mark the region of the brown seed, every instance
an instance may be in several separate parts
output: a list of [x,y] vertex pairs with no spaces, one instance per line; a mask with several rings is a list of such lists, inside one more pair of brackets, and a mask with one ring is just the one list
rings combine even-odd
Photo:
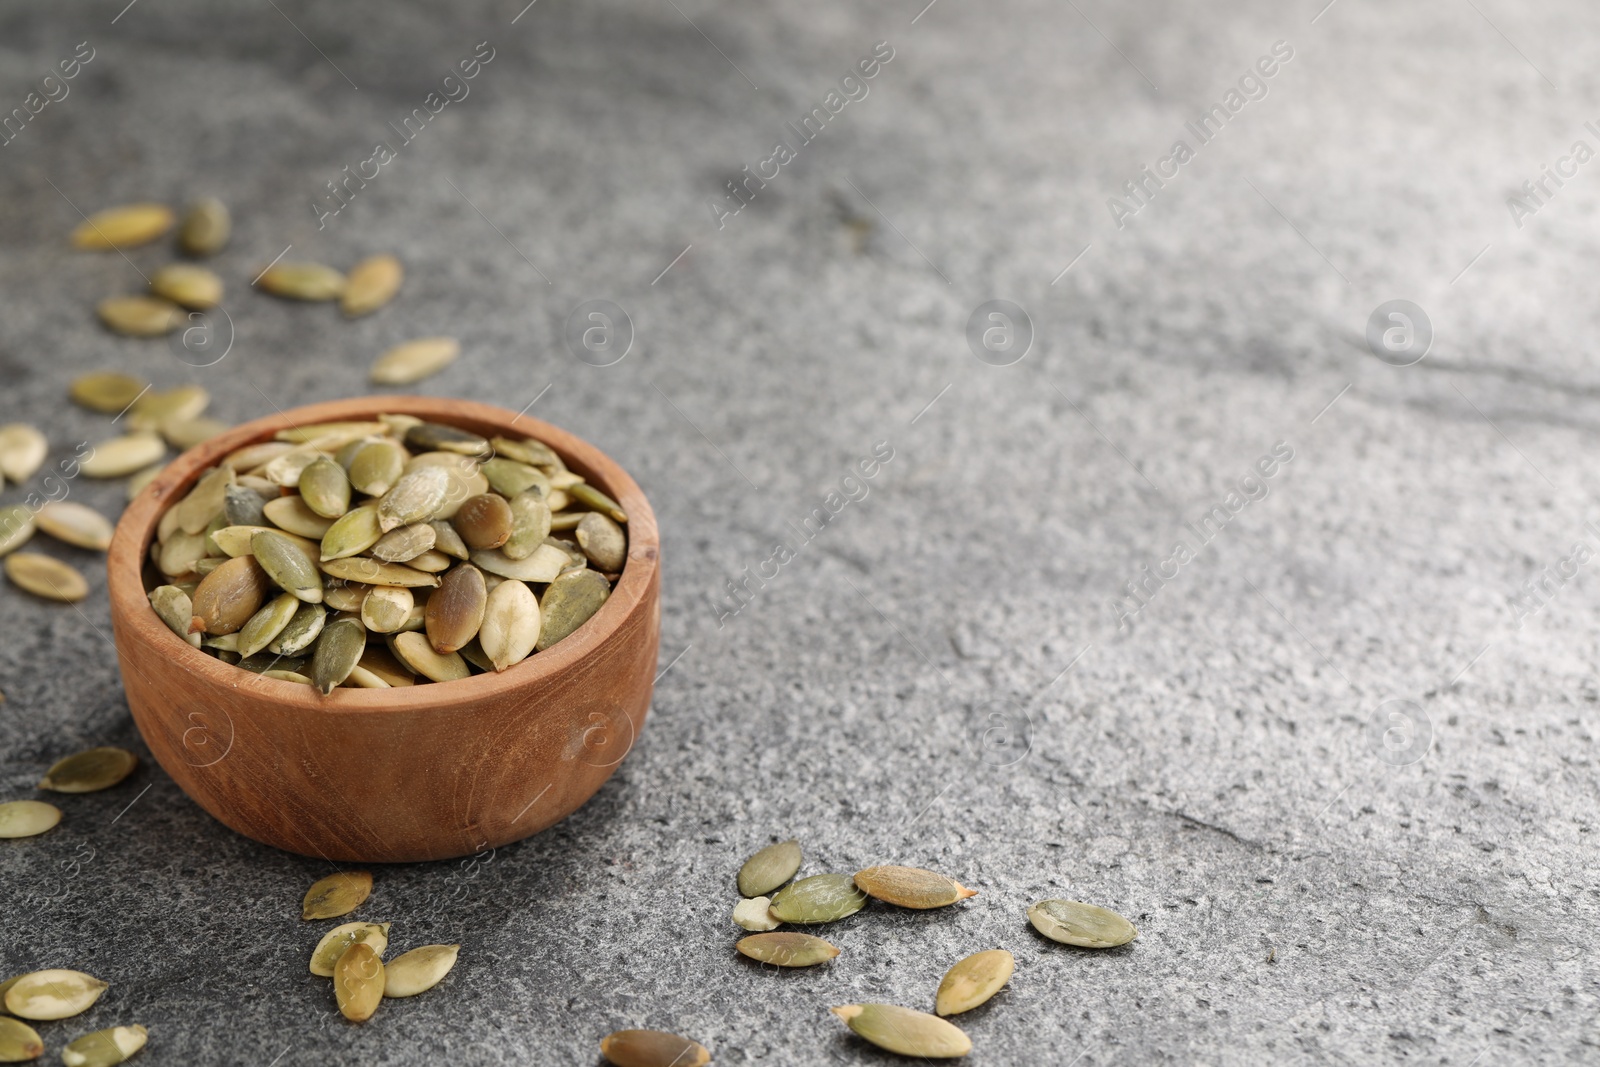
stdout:
[[371,895],[373,881],[372,874],[367,871],[336,872],[319,880],[308,889],[303,901],[302,920],[328,919],[345,915],[353,911]]
[[430,595],[426,608],[425,621],[428,638],[436,652],[446,655],[457,651],[476,636],[483,622],[488,595],[483,573],[470,564],[461,564],[446,572],[437,590]]
[[4,568],[8,577],[18,586],[26,591],[43,598],[63,602],[75,602],[87,596],[89,589],[86,579],[75,569],[58,560],[34,552],[14,552],[4,558]]
[[881,1004],[863,1004],[838,1007],[830,1009],[857,1034],[876,1046],[901,1055],[928,1058],[958,1058],[971,1051],[971,1039],[956,1026],[936,1016],[893,1005]]
[[841,950],[822,938],[795,932],[770,932],[753,934],[742,939],[736,944],[736,951],[752,959],[782,967],[806,967],[825,962],[838,956]]
[[236,633],[261,607],[273,583],[253,556],[245,555],[228,560],[202,579],[192,598],[195,615],[188,632],[221,635]]
[[72,231],[71,242],[76,248],[88,250],[111,250],[133,248],[159,238],[171,228],[176,218],[171,209],[162,204],[145,202],[126,205],[101,211],[87,218]]
[[152,295],[192,310],[203,310],[215,307],[222,301],[223,281],[210,270],[193,264],[175,263],[160,267],[150,278],[150,291]]
[[253,283],[264,291],[283,298],[313,302],[339,299],[346,286],[344,274],[322,264],[280,262],[268,267]]
[[182,250],[191,256],[207,256],[215,254],[225,246],[231,232],[231,220],[227,207],[217,198],[205,198],[195,202],[188,207],[180,228],[179,241]]
[[385,983],[384,964],[369,943],[361,942],[353,945],[340,956],[334,968],[333,981],[339,1011],[348,1019],[355,1022],[364,1022],[374,1014],[382,1000]]
[[711,1061],[710,1052],[699,1043],[672,1033],[650,1030],[622,1030],[610,1034],[600,1040],[601,1055],[616,1067],[703,1067]]
[[183,310],[171,301],[149,296],[133,295],[108,298],[97,305],[97,313],[104,324],[115,333],[137,337],[152,337],[165,335],[178,328],[185,320]]
[[346,287],[341,300],[341,310],[346,317],[355,317],[371,313],[385,305],[394,297],[403,281],[404,272],[400,261],[392,255],[376,255],[361,261],[348,274]]
[[467,545],[474,550],[486,550],[500,548],[511,535],[513,524],[512,510],[505,498],[493,493],[486,493],[469,498],[464,502],[451,521]]
[[870,896],[902,907],[923,910],[949,905],[978,893],[942,875],[924,869],[891,865],[873,867],[857,872],[854,878],[855,886]]
[[950,968],[939,984],[936,999],[936,1013],[940,1016],[958,1014],[975,1008],[988,1001],[1008,982],[1014,971],[1015,961],[1010,951],[995,949],[971,954]]

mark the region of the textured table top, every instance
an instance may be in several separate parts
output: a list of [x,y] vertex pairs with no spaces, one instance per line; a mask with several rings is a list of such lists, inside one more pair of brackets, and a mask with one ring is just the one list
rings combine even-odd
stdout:
[[[64,400],[69,378],[100,367],[207,388],[224,420],[362,392],[375,354],[414,335],[455,334],[465,355],[419,389],[530,409],[608,450],[649,493],[663,532],[663,669],[647,731],[591,804],[538,838],[464,861],[379,869],[367,916],[395,921],[395,946],[459,940],[462,960],[442,987],[348,1025],[304,962],[320,931],[296,916],[304,888],[331,868],[239,838],[196,808],[151,761],[112,792],[59,799],[67,820],[49,835],[0,847],[0,973],[70,965],[112,982],[90,1014],[41,1026],[52,1051],[89,1028],[143,1022],[153,1063],[594,1063],[599,1036],[629,1025],[681,1030],[730,1063],[889,1063],[826,1013],[833,1004],[881,1000],[929,1009],[938,976],[966,952],[1006,946],[1019,962],[1008,992],[965,1020],[976,1064],[1592,1062],[1596,1055],[1597,816],[1593,465],[1600,382],[1594,359],[1596,12],[1584,4],[1142,3],[742,4],[697,0],[387,5],[112,3],[9,5],[0,16],[0,110],[25,109],[0,148],[0,420],[38,423],[60,456],[115,429]],[[120,693],[98,563],[62,548],[95,577],[80,611],[0,588],[0,769],[6,798],[26,797],[53,759],[96,743],[143,749]],[[101,330],[91,308],[168,258],[164,248],[95,256],[65,246],[80,209],[210,194],[233,206],[237,234],[216,265],[229,281],[232,347],[213,365]],[[943,913],[875,907],[826,931],[844,955],[815,971],[774,974],[734,957],[733,874],[746,854],[792,834],[811,873],[895,861],[948,871],[981,894]],[[357,323],[246,291],[256,270],[288,253],[340,265],[390,250],[410,271],[397,303]],[[1023,915],[1041,897],[1088,899],[1127,914],[1142,936],[1099,955],[1042,941]],[[631,347],[613,364],[568,346],[568,315],[588,300],[613,301],[631,322]],[[71,497],[115,513],[123,487],[78,480]],[[845,479],[873,451],[892,455],[872,479]],[[75,79],[42,80],[78,54]],[[446,78],[476,54],[476,78]]]

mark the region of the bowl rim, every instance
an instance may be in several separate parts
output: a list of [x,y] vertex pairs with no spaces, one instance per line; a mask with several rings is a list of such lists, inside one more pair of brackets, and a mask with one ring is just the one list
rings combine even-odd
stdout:
[[[200,680],[282,706],[302,707],[312,712],[361,714],[421,710],[511,696],[562,673],[614,638],[653,589],[659,569],[659,532],[646,496],[626,471],[596,446],[547,422],[497,406],[463,399],[406,395],[369,395],[298,406],[236,426],[179,454],[130,502],[116,525],[107,557],[108,588],[119,660],[130,666],[123,625],[140,632],[140,640]],[[487,672],[457,681],[381,689],[338,687],[325,696],[303,683],[265,677],[227,663],[188,644],[163,623],[150,607],[142,576],[150,544],[163,513],[178,502],[203,472],[240,447],[271,439],[280,430],[317,423],[375,418],[378,414],[405,414],[454,425],[492,427],[495,433],[537,438],[553,448],[571,468],[616,499],[628,516],[629,553],[620,578],[600,610],[569,637],[501,672]]]

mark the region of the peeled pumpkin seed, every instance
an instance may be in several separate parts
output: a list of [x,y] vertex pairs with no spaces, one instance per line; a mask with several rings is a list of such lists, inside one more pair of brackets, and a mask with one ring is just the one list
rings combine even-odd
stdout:
[[156,562],[162,573],[171,579],[197,572],[197,564],[208,551],[206,534],[188,534],[178,531],[167,538],[166,542],[160,545]]
[[841,950],[824,939],[797,932],[754,933],[736,943],[737,952],[749,958],[781,967],[807,967],[828,961],[838,956]]
[[270,579],[280,588],[304,602],[313,604],[322,603],[324,592],[316,556],[284,535],[270,530],[254,532],[251,539],[252,554]]
[[343,468],[330,457],[322,456],[316,459],[302,471],[298,485],[301,498],[312,511],[325,519],[338,519],[350,509],[351,485]]
[[98,303],[97,312],[102,322],[112,331],[126,336],[141,337],[152,337],[165,335],[178,328],[185,321],[182,309],[170,301],[150,296],[133,295],[108,298]]
[[470,556],[470,551],[451,523],[444,520],[432,520],[428,524],[435,532],[434,549],[459,560],[467,560]]
[[89,589],[87,581],[77,570],[54,558],[31,552],[14,552],[4,557],[4,568],[11,581],[24,590],[42,598],[62,602],[75,602],[87,596]]
[[797,881],[778,892],[772,899],[770,910],[772,917],[782,922],[808,924],[836,921],[860,911],[866,904],[868,896],[857,888],[850,875],[829,873],[811,876]]
[[791,880],[798,871],[802,862],[802,851],[796,840],[791,839],[766,846],[753,855],[742,865],[737,878],[739,893],[745,897],[762,897],[770,894]]
[[414,383],[441,371],[458,357],[460,350],[459,341],[448,337],[430,337],[407,342],[389,349],[374,362],[369,371],[369,382],[380,385],[400,385]]
[[991,999],[1010,979],[1015,969],[1015,961],[1011,952],[1001,949],[994,949],[971,954],[952,966],[939,983],[936,999],[936,1013],[940,1016],[947,1016],[972,1010]]
[[618,523],[627,523],[627,516],[619,504],[611,498],[593,486],[581,482],[563,487],[571,498],[591,510],[604,513]]
[[44,504],[35,516],[37,528],[47,534],[70,545],[90,550],[103,551],[109,547],[113,530],[112,523],[102,515],[86,505],[67,501],[56,501]]
[[361,583],[348,583],[340,579],[332,579],[325,587],[324,604],[331,610],[347,613],[359,613],[361,604],[371,587]]
[[594,571],[585,569],[562,573],[548,585],[540,601],[542,629],[536,648],[542,651],[570,635],[591,618],[605,602],[610,592],[610,583],[601,575]]
[[384,964],[369,943],[355,943],[340,956],[334,968],[333,981],[337,1004],[342,1015],[354,1022],[364,1022],[373,1015],[382,1001],[386,980]]
[[141,431],[102,442],[92,448],[91,454],[80,463],[80,472],[89,478],[121,478],[140,470],[162,459],[166,452],[166,443],[155,433]]
[[302,602],[292,594],[286,592],[269,601],[248,620],[240,630],[237,651],[242,657],[250,657],[266,648],[288,624],[296,614]]
[[200,417],[210,402],[209,392],[197,385],[184,385],[165,391],[149,390],[135,401],[128,415],[128,424],[133,430],[158,431],[169,422]]
[[434,575],[403,564],[386,563],[363,557],[344,557],[321,562],[323,572],[336,578],[369,585],[383,585],[432,588],[440,585],[440,579]]
[[0,475],[14,483],[23,483],[38,470],[48,455],[48,441],[44,434],[31,425],[19,423],[0,426]]
[[252,473],[272,460],[293,449],[293,444],[272,440],[245,445],[225,457],[220,464],[232,467],[242,475]]
[[532,489],[519,494],[511,500],[512,533],[500,550],[507,559],[517,561],[525,559],[532,555],[550,534],[553,516],[542,495]]
[[230,559],[202,579],[192,599],[195,616],[190,625],[190,633],[202,632],[217,635],[237,632],[262,605],[272,583],[254,557],[247,555]]
[[435,466],[416,467],[402,475],[378,503],[379,528],[384,532],[406,525],[427,521],[437,516],[444,504],[452,481],[443,468]]
[[464,501],[451,521],[465,543],[473,550],[488,550],[500,548],[511,535],[513,524],[512,510],[506,498],[494,493],[485,493],[470,497]]
[[0,506],[0,557],[7,555],[27,542],[35,532],[36,526],[33,509],[21,504]]
[[526,584],[516,581],[505,581],[488,593],[478,637],[481,648],[491,661],[495,671],[502,671],[519,662],[533,652],[541,630],[540,610],[537,598]]
[[735,924],[748,931],[761,932],[774,930],[780,924],[769,915],[770,899],[764,895],[749,899],[741,899],[734,909],[733,918]]
[[133,248],[157,239],[171,229],[175,220],[174,212],[166,205],[150,202],[141,202],[102,210],[88,217],[72,231],[71,242],[75,248],[90,250],[111,250]]
[[299,684],[312,685],[312,680],[307,676],[296,671],[284,669],[273,669],[260,672],[262,677],[275,679]]
[[335,964],[353,944],[367,944],[380,958],[386,949],[391,923],[370,923],[357,921],[340,925],[327,932],[319,941],[313,952],[310,962],[310,973],[320,977],[333,977]]
[[380,561],[403,563],[410,561],[433,548],[437,537],[435,529],[427,523],[419,523],[398,528],[382,535],[368,550],[369,554]]
[[18,1020],[0,1015],[0,1062],[7,1063],[25,1062],[35,1059],[43,1053],[45,1047],[37,1032]]
[[495,453],[524,464],[547,469],[565,469],[565,464],[554,450],[537,439],[515,439],[503,436],[495,436],[491,443]]
[[66,1067],[112,1067],[125,1061],[143,1048],[147,1040],[147,1030],[143,1025],[121,1026],[96,1031],[73,1040],[62,1051],[62,1059]]
[[591,563],[597,570],[608,573],[616,573],[621,571],[626,560],[627,548],[626,536],[621,527],[607,516],[599,512],[590,512],[581,519],[576,528],[577,542]]
[[462,455],[486,458],[493,454],[489,442],[481,436],[459,428],[437,423],[423,422],[408,429],[405,436],[405,444],[416,452],[443,451]]
[[332,874],[317,881],[308,890],[304,898],[302,908],[302,919],[307,920],[325,919],[343,916],[356,909],[370,896],[373,883],[372,873],[366,871],[351,871]]
[[5,992],[4,1007],[12,1015],[31,1020],[57,1020],[77,1015],[91,1007],[109,985],[105,982],[78,970],[50,969],[25,974],[16,979]]
[[219,512],[223,512],[228,489],[235,483],[236,475],[232,468],[222,466],[211,470],[202,476],[188,494],[174,507],[179,528],[188,533],[194,534],[205,530]]
[[602,1056],[616,1067],[703,1067],[710,1062],[710,1052],[698,1043],[675,1034],[661,1031],[635,1029],[614,1032],[601,1039],[600,1048]]
[[38,784],[38,788],[57,792],[76,794],[95,792],[117,785],[125,779],[136,769],[138,762],[136,754],[120,748],[107,746],[92,748],[66,757],[54,764]]
[[482,570],[502,577],[526,582],[545,583],[553,582],[570,562],[570,557],[564,552],[547,544],[541,544],[527,558],[519,560],[511,559],[499,550],[472,551],[470,555],[471,562]]
[[345,617],[326,624],[316,641],[309,674],[314,684],[325,696],[344,681],[359,661],[366,645],[367,632],[358,620]]
[[369,504],[351,509],[333,523],[321,538],[320,560],[325,563],[330,560],[355,556],[372,548],[385,535],[380,526],[377,506]]
[[379,586],[372,589],[363,601],[360,613],[361,621],[368,631],[387,634],[400,630],[405,623],[414,605],[414,595],[408,587]]
[[403,268],[399,260],[391,255],[376,255],[361,261],[349,272],[341,299],[341,311],[347,317],[355,317],[368,314],[387,304],[397,292],[403,280]]
[[1101,907],[1081,902],[1057,899],[1039,901],[1028,909],[1028,920],[1040,934],[1056,942],[1087,948],[1109,948],[1126,944],[1138,936],[1138,930],[1121,915]]
[[172,263],[157,269],[150,279],[150,290],[153,295],[192,310],[206,310],[220,303],[223,293],[223,281],[210,270],[192,264]]
[[407,565],[417,570],[432,574],[440,573],[451,567],[455,561],[444,553],[429,549],[422,552],[407,561]]
[[541,499],[548,495],[550,487],[549,478],[536,467],[503,457],[496,456],[484,462],[480,468],[494,491],[509,500],[526,491],[536,490]]
[[105,414],[119,414],[135,401],[148,386],[143,381],[122,373],[112,372],[95,372],[75,378],[68,387],[71,399],[83,406]]
[[316,302],[338,299],[344,291],[346,284],[345,275],[331,268],[317,263],[280,262],[270,266],[259,276],[254,284],[266,292],[287,299]]
[[889,865],[868,868],[856,873],[854,880],[855,885],[870,896],[905,908],[923,910],[945,906],[975,895],[978,891],[969,889],[947,877],[921,868]]
[[257,526],[224,526],[209,533],[210,540],[223,555],[233,557],[251,554],[255,534],[263,532],[269,532],[281,537],[300,548],[305,553],[314,554],[318,547],[315,541],[284,532],[269,525]]
[[194,614],[191,599],[182,589],[175,585],[168,584],[157,587],[149,592],[149,600],[158,617],[176,634],[193,647],[200,648],[202,639],[199,634],[192,634],[187,631]]
[[391,440],[378,440],[361,445],[352,458],[348,472],[349,481],[354,489],[366,495],[380,497],[388,491],[404,472],[406,454],[399,444]]
[[324,517],[312,510],[302,498],[296,495],[280,497],[265,504],[263,510],[268,519],[283,530],[303,537],[320,540],[332,526],[335,520]]
[[393,638],[393,651],[405,667],[435,682],[451,681],[469,677],[471,673],[463,658],[456,652],[438,653],[424,634],[415,632],[403,632]]
[[319,635],[325,625],[328,613],[322,605],[299,602],[296,612],[289,622],[267,646],[267,651],[279,656],[295,656],[309,648]]
[[31,800],[20,800],[0,803],[0,839],[11,839],[35,836],[51,829],[60,822],[62,815],[59,809],[47,803]]
[[388,429],[383,422],[368,420],[343,420],[299,426],[293,426],[276,432],[275,438],[280,441],[311,445],[322,452],[329,453],[336,451],[350,442],[361,438],[385,433]]
[[406,668],[382,645],[369,644],[364,652],[358,665],[360,669],[367,671],[390,687],[403,687],[417,684],[414,675]]
[[184,252],[193,256],[208,256],[219,252],[226,244],[231,233],[231,217],[225,205],[217,198],[204,198],[196,201],[188,207],[180,227],[179,244]]
[[840,1018],[859,1036],[882,1049],[902,1055],[929,1058],[954,1058],[965,1056],[972,1048],[971,1041],[962,1030],[937,1016],[893,1005],[881,1004],[861,1004],[832,1008],[832,1012]]
[[227,485],[224,491],[224,515],[230,526],[265,526],[267,521],[263,510],[266,500],[256,490],[240,485]]
[[388,998],[402,998],[417,995],[434,987],[446,976],[456,963],[460,948],[460,944],[440,945],[423,946],[406,952],[385,966],[386,978],[384,996]]

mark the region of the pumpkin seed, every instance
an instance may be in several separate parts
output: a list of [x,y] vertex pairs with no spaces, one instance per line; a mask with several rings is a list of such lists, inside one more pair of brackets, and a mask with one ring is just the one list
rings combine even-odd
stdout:
[[451,521],[465,543],[473,550],[488,550],[500,548],[512,534],[513,514],[507,499],[495,493],[485,493],[470,497],[464,501]]
[[341,310],[346,317],[355,317],[368,314],[387,304],[397,292],[403,280],[403,269],[399,260],[391,255],[376,255],[361,261],[348,274],[346,286],[341,298]]
[[537,439],[525,439],[519,440],[497,435],[491,441],[495,453],[515,461],[537,467],[553,469],[565,469],[565,464],[554,450]]
[[333,611],[358,614],[361,604],[371,587],[361,583],[348,583],[341,579],[331,579],[325,585],[324,604]]
[[95,372],[75,378],[69,386],[69,394],[72,400],[92,410],[107,414],[119,414],[135,401],[148,386],[140,380],[125,374],[114,372]]
[[18,548],[29,540],[35,531],[36,527],[33,510],[22,504],[0,506],[0,556],[4,556]]
[[975,895],[978,891],[969,889],[942,875],[924,869],[891,865],[873,867],[857,872],[854,878],[855,885],[870,896],[905,908],[923,910],[945,906]]
[[402,447],[392,440],[378,440],[361,445],[351,460],[348,476],[354,489],[369,496],[381,497],[390,489],[403,473],[407,456]]
[[404,625],[415,602],[411,589],[403,587],[377,586],[368,593],[361,606],[360,619],[369,632],[388,634],[400,630]]
[[797,932],[754,933],[738,941],[735,948],[741,954],[761,962],[783,967],[808,967],[831,960],[840,954],[840,949],[821,938]]
[[407,565],[417,570],[435,574],[445,571],[452,565],[453,560],[444,553],[430,549],[422,552],[407,561]]
[[211,271],[193,264],[173,263],[159,268],[150,278],[150,290],[153,295],[192,310],[205,310],[216,306],[222,300],[223,284],[220,278]]
[[339,1011],[352,1022],[364,1022],[374,1014],[382,1000],[386,979],[384,966],[378,955],[368,943],[355,943],[340,956],[334,968],[333,983]]
[[564,552],[547,544],[540,544],[527,559],[512,560],[500,550],[475,551],[470,554],[471,562],[486,572],[505,578],[528,582],[543,583],[553,582],[570,562],[570,557]]
[[89,589],[86,579],[76,570],[63,562],[38,553],[28,552],[14,552],[4,557],[4,568],[11,581],[24,590],[42,598],[63,602],[75,602],[87,596]]
[[553,516],[543,497],[534,489],[519,494],[511,500],[512,530],[510,537],[500,549],[506,558],[515,561],[525,559],[532,555],[550,534]]
[[316,642],[309,673],[314,685],[325,695],[344,682],[360,659],[366,645],[366,632],[360,621],[346,616],[325,625]]
[[395,484],[378,502],[379,528],[384,532],[406,525],[427,521],[435,517],[444,505],[451,486],[451,478],[442,467],[424,466],[411,469],[397,480]]
[[590,512],[581,519],[576,528],[577,542],[591,563],[597,570],[608,573],[616,573],[621,571],[626,560],[627,548],[626,536],[622,528],[606,515],[599,512]]
[[256,490],[240,485],[227,485],[224,491],[224,515],[230,526],[265,526],[267,522],[264,512],[264,506],[267,501]]
[[308,890],[303,900],[302,915],[303,920],[325,919],[343,916],[353,911],[370,896],[373,883],[372,873],[365,871],[350,871],[332,874],[317,881]]
[[38,470],[48,455],[48,441],[44,434],[32,426],[20,423],[0,426],[0,475],[15,483],[25,482]]
[[335,520],[316,514],[300,496],[290,495],[266,502],[262,510],[270,521],[281,529],[303,537],[319,540],[324,537]]
[[387,947],[389,930],[392,924],[388,922],[374,923],[356,921],[341,925],[329,930],[319,941],[310,959],[310,973],[320,977],[333,977],[335,966],[344,953],[354,944],[367,944],[380,958]]
[[300,602],[294,615],[289,622],[267,646],[267,651],[279,656],[295,656],[309,648],[320,634],[326,622],[327,612],[322,605]]
[[178,328],[185,320],[182,309],[168,300],[142,295],[132,295],[108,298],[98,303],[97,313],[104,324],[114,332],[127,336],[140,337],[152,337],[165,335]]
[[131,503],[165,468],[165,464],[157,462],[130,476],[126,484],[126,500]]
[[275,438],[280,441],[311,445],[323,452],[332,452],[357,439],[389,432],[385,423],[373,420],[343,420],[290,427],[276,432]]
[[963,1031],[947,1021],[936,1016],[893,1005],[881,1004],[863,1004],[838,1007],[830,1009],[859,1036],[880,1048],[903,1055],[927,1058],[958,1058],[971,1051],[971,1041]]
[[601,1039],[600,1046],[602,1056],[616,1067],[703,1067],[710,1062],[710,1052],[698,1043],[675,1034],[659,1031],[634,1029],[617,1031]]
[[382,562],[363,557],[344,557],[321,562],[321,569],[328,575],[348,581],[371,585],[384,585],[414,587],[437,587],[441,580],[434,575],[406,565]]
[[438,536],[433,526],[425,523],[418,523],[408,526],[400,527],[382,535],[369,549],[369,554],[380,561],[403,563],[410,561],[432,549]]
[[280,262],[270,266],[253,283],[264,291],[283,298],[314,302],[338,299],[346,288],[345,276],[332,268],[316,263]]
[[200,648],[202,639],[199,634],[189,634],[188,628],[194,615],[191,599],[185,591],[174,584],[160,586],[150,591],[149,600],[158,617],[176,634],[193,647]]
[[550,486],[549,478],[536,467],[499,456],[483,462],[481,469],[493,490],[509,500],[526,491],[537,490],[540,500],[549,494]]
[[966,957],[950,968],[939,984],[936,999],[936,1013],[940,1016],[947,1016],[972,1010],[991,999],[1010,979],[1015,969],[1015,961],[1011,952],[1001,949],[976,952]]
[[175,216],[170,208],[159,203],[141,202],[103,210],[88,217],[72,231],[71,242],[75,248],[90,250],[112,250],[132,248],[153,241],[167,232],[174,224]]
[[1123,945],[1137,937],[1138,930],[1123,917],[1105,908],[1081,902],[1057,899],[1039,901],[1028,909],[1028,920],[1041,935],[1060,943],[1089,948],[1108,948]]
[[80,472],[89,478],[119,478],[129,475],[162,459],[166,451],[166,444],[156,433],[138,432],[100,443],[93,448],[90,455],[80,462]]
[[322,562],[354,556],[373,548],[384,535],[379,523],[377,505],[368,504],[351,509],[333,523],[322,537],[319,554]]
[[209,394],[202,386],[186,385],[163,391],[149,390],[135,401],[128,414],[128,423],[131,429],[145,431],[157,431],[170,422],[198,418],[209,404]]
[[[263,676],[270,675],[288,680],[310,684],[310,679],[301,673],[305,665],[303,658],[283,657],[259,653],[252,656],[240,658],[234,664],[242,669]],[[284,677],[291,674],[295,677]]]
[[0,839],[11,839],[35,836],[51,829],[60,822],[62,815],[58,809],[47,803],[31,800],[20,800],[0,803]]
[[408,429],[405,436],[405,444],[414,450],[423,452],[440,451],[475,457],[488,458],[493,452],[488,441],[479,435],[456,427],[436,423],[424,422]]
[[769,895],[790,881],[798,871],[802,862],[802,852],[797,840],[791,839],[766,846],[750,857],[741,867],[737,880],[740,894],[745,897],[756,897]]
[[564,512],[552,514],[551,532],[561,532],[574,530],[587,512]]
[[857,888],[850,875],[829,873],[811,876],[797,881],[778,892],[772,899],[770,910],[771,916],[781,922],[808,924],[836,921],[860,911],[866,904],[868,896]]
[[179,243],[184,252],[193,256],[208,256],[219,252],[226,244],[231,232],[231,219],[227,207],[217,198],[204,198],[196,201],[188,207],[179,230]]
[[31,1020],[57,1020],[77,1015],[91,1007],[109,984],[80,971],[64,969],[48,969],[29,973],[18,977],[5,993],[4,1006],[12,1015]]
[[170,536],[164,544],[160,545],[160,551],[156,562],[162,573],[171,579],[198,572],[198,563],[208,552],[207,537],[203,534],[186,534],[179,530]]
[[222,554],[233,557],[251,554],[253,538],[258,532],[269,532],[281,536],[306,552],[315,552],[318,548],[316,542],[291,534],[285,533],[270,526],[224,526],[208,534],[211,541]]
[[75,1039],[62,1049],[62,1059],[66,1067],[112,1067],[125,1061],[143,1048],[147,1040],[147,1029],[138,1024],[99,1030]]
[[741,899],[734,909],[733,916],[735,924],[746,930],[760,932],[774,930],[780,924],[769,915],[770,899],[764,895],[749,899]]
[[[573,633],[595,614],[610,595],[610,583],[597,572],[586,569],[561,573],[547,587],[540,601],[542,629],[536,648],[543,651]],[[538,559],[537,551],[532,559]]]
[[242,475],[250,473],[294,448],[290,443],[273,440],[246,445],[231,453],[223,459],[222,465],[231,466]]
[[351,486],[344,469],[329,456],[320,456],[302,471],[298,484],[301,498],[312,511],[325,519],[338,519],[350,509]]
[[627,516],[619,504],[611,498],[593,486],[581,482],[563,487],[571,498],[591,510],[604,513],[618,523],[627,523]]
[[363,654],[358,667],[368,672],[390,687],[404,687],[416,684],[415,676],[406,668],[382,645],[369,644]]
[[136,769],[138,762],[136,755],[124,749],[113,747],[96,747],[66,757],[52,765],[38,784],[38,788],[57,792],[75,794],[95,792],[117,785],[125,779]]
[[192,599],[195,616],[188,629],[192,633],[201,632],[218,635],[237,632],[263,604],[272,582],[253,556],[245,555],[230,559],[202,579]]
[[239,639],[236,651],[243,657],[250,657],[268,647],[296,615],[302,602],[292,594],[286,592],[269,601],[248,620],[238,633]]
[[488,593],[478,637],[483,652],[489,657],[495,671],[502,671],[521,661],[534,651],[541,629],[540,609],[537,598],[526,584],[516,581],[505,581]]
[[43,1053],[44,1045],[37,1032],[18,1020],[0,1015],[0,1062],[7,1063],[23,1062],[35,1059]]
[[68,544],[85,549],[103,551],[109,547],[113,530],[111,522],[98,512],[85,505],[66,501],[53,501],[43,505],[34,517],[39,530]]
[[374,362],[369,373],[371,383],[379,385],[400,385],[414,383],[441,371],[458,357],[460,350],[459,341],[448,337],[430,337],[407,342],[389,349]]
[[403,632],[394,637],[392,647],[393,651],[403,664],[415,673],[437,682],[451,681],[469,677],[471,673],[463,658],[456,652],[440,653],[435,650],[427,637],[418,632]]
[[229,424],[219,419],[207,417],[169,421],[161,426],[160,431],[165,440],[174,448],[184,450],[209,440],[231,428]]
[[408,951],[386,965],[386,984],[383,996],[390,998],[400,998],[414,996],[435,987],[446,976],[456,963],[460,948],[460,944],[440,945],[424,946]]
[[434,549],[459,560],[467,560],[470,556],[470,551],[451,523],[444,520],[432,520],[427,524],[435,530]]
[[235,483],[236,475],[232,468],[223,466],[211,470],[201,477],[192,490],[174,507],[179,528],[188,533],[193,534],[204,531],[219,512],[225,512],[225,502],[228,489]]

